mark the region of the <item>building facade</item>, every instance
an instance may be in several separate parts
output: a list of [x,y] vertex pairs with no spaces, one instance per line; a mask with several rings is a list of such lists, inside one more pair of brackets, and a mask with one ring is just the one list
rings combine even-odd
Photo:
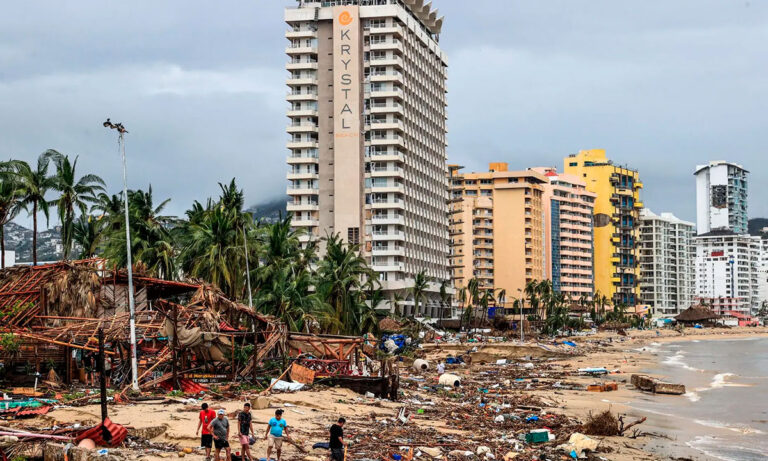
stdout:
[[628,306],[634,306],[639,300],[639,287],[638,282],[639,272],[638,261],[639,211],[643,206],[639,196],[642,185],[637,171],[613,164],[606,156],[605,150],[597,149],[582,151],[564,158],[564,173],[577,177],[585,182],[587,190],[596,194],[593,217],[594,247],[594,281],[595,291],[611,299],[613,303],[622,303]]
[[547,182],[547,177],[536,171],[509,171],[507,163],[491,163],[488,173],[461,173],[461,167],[453,166],[449,167],[452,202],[450,225],[451,250],[450,259],[453,284],[458,289],[466,287],[472,278],[477,278],[480,290],[492,290],[498,299],[499,290],[505,290],[507,296],[497,304],[509,307],[513,298],[518,296],[528,282],[547,278],[544,218],[544,186]]
[[712,161],[705,165],[698,165],[694,173],[696,180],[697,212],[697,230],[699,234],[704,234],[714,230],[729,230],[737,234],[748,234],[747,198],[748,194],[748,171],[740,165],[724,161]]
[[[285,9],[288,45],[288,146],[288,209],[295,227],[304,231],[303,240],[319,240],[327,234],[338,234],[347,242],[359,244],[371,267],[378,273],[385,291],[391,299],[397,294],[405,298],[398,309],[405,315],[443,316],[437,294],[440,283],[448,280],[448,247],[445,84],[447,62],[438,42],[443,20],[422,0],[367,0],[301,1],[297,7]],[[422,272],[431,278],[430,299],[422,303],[422,312],[413,312],[414,301],[408,295],[415,275]]]
[[762,243],[760,237],[743,234],[737,234],[727,230],[719,230],[696,236],[696,296],[702,302],[712,307],[714,311],[721,315],[728,315],[735,313],[742,315],[755,314],[759,308],[759,268]]
[[655,315],[674,316],[691,306],[694,300],[695,288],[695,248],[694,243],[695,227],[694,223],[681,220],[670,213],[655,214],[645,207],[640,213],[640,241],[639,254],[640,276],[640,294],[641,302],[650,306]]
[[564,174],[558,174],[555,168],[539,167],[531,169],[542,174],[549,180],[544,185],[544,207],[545,223],[546,267],[554,290],[569,296],[575,301],[581,298],[588,300],[592,298],[594,288],[593,281],[593,238],[592,219],[596,194],[586,190],[585,182],[576,176]]

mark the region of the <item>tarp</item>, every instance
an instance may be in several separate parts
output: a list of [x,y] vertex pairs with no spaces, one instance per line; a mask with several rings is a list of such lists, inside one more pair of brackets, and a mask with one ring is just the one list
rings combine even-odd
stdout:
[[291,383],[281,380],[279,381],[273,378],[271,381],[272,388],[273,390],[288,391],[292,391],[290,392],[301,390],[306,384],[300,383]]

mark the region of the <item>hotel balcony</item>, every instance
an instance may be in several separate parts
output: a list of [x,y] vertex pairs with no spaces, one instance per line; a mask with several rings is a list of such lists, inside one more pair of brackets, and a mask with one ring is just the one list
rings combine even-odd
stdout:
[[315,108],[311,109],[307,108],[305,109],[290,109],[285,113],[289,117],[318,117],[318,110]]
[[300,124],[291,124],[287,126],[286,131],[288,133],[316,132],[318,131],[318,125],[311,123],[302,123]]
[[290,46],[285,49],[286,54],[290,55],[311,54],[317,54],[317,46],[312,47],[308,46],[298,46],[294,47]]
[[318,70],[318,62],[309,60],[301,60],[299,61],[291,61],[286,64],[286,70]]
[[286,210],[290,212],[295,211],[318,211],[320,206],[316,203],[305,203],[287,202]]
[[291,180],[314,179],[319,179],[319,173],[307,172],[289,172],[286,177],[286,179]]
[[318,163],[318,157],[310,155],[288,155],[285,161],[289,164],[303,164]]
[[299,92],[289,91],[286,96],[286,101],[317,101],[318,96],[316,92]]
[[291,225],[295,227],[314,227],[319,226],[319,220],[317,219],[294,219],[291,221]]
[[371,222],[375,224],[384,225],[405,225],[405,220],[403,216],[399,215],[398,216],[392,215],[385,215],[381,216],[373,215],[371,218]]
[[285,37],[289,39],[313,38],[317,38],[317,30],[312,28],[302,29],[298,30],[290,29],[285,33]]
[[288,195],[315,195],[319,194],[319,189],[306,186],[297,187],[293,186],[288,186],[286,193]]
[[400,231],[392,231],[390,232],[373,232],[372,237],[374,241],[391,241],[395,240],[400,241],[404,241],[405,239],[404,232]]
[[405,257],[405,249],[402,247],[380,247],[378,248],[374,246],[372,249],[372,256],[398,256]]
[[316,140],[314,141],[305,140],[301,141],[290,141],[286,143],[286,147],[290,149],[315,148],[318,148],[319,144]]

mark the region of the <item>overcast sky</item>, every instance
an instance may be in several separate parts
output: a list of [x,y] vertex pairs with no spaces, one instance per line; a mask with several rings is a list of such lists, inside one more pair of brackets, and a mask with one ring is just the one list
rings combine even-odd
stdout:
[[[446,19],[440,41],[449,58],[449,161],[465,165],[470,170],[486,169],[489,161],[507,161],[513,169],[539,165],[562,167],[562,156],[587,148],[606,148],[611,160],[638,169],[645,186],[642,199],[654,212],[671,211],[685,219],[695,220],[694,166],[709,160],[722,159],[739,162],[751,171],[750,216],[768,216],[768,201],[764,199],[768,175],[768,1],[758,0],[561,0],[433,0]],[[128,126],[129,187],[144,188],[152,184],[157,199],[173,198],[167,212],[180,215],[193,201],[218,193],[217,183],[235,177],[245,189],[249,205],[284,195],[286,183],[285,49],[283,7],[296,5],[288,0],[150,1],[38,1],[5,2],[0,19],[0,157],[30,160],[49,147],[80,158],[79,171],[102,175],[113,194],[121,188],[121,172],[114,134],[100,126],[107,116]]]

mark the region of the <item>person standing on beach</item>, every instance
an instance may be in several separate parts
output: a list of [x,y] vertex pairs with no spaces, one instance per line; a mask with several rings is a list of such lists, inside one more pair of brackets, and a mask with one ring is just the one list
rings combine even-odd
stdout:
[[226,413],[224,409],[218,410],[217,417],[212,420],[208,427],[213,436],[215,449],[215,457],[216,461],[220,460],[219,456],[222,449],[224,449],[226,454],[225,461],[231,461],[231,450],[228,442],[229,434],[229,422],[226,417]]
[[243,457],[244,455],[243,461],[252,459],[250,449],[250,434],[253,434],[252,416],[250,412],[251,408],[251,404],[249,402],[245,402],[242,410],[238,415],[238,426],[239,432],[238,437],[242,447]]
[[213,436],[209,429],[209,424],[217,417],[214,411],[209,409],[208,403],[203,403],[199,415],[199,421],[195,435],[197,436],[202,427],[201,441],[201,445],[205,450],[205,461],[210,461],[210,455],[213,444]]
[[281,449],[284,431],[286,439],[290,437],[287,431],[287,422],[282,418],[283,410],[279,409],[275,411],[275,416],[269,420],[265,437],[268,441],[267,456],[267,461],[270,461],[271,452],[274,447],[276,449],[277,461],[281,461]]
[[342,416],[337,421],[337,423],[332,425],[330,429],[330,441],[329,439],[330,457],[330,461],[344,461],[345,457],[345,448],[347,444],[343,439],[343,427],[346,421]]
[[440,376],[441,375],[445,373],[445,365],[442,361],[438,363],[437,368],[437,372]]

